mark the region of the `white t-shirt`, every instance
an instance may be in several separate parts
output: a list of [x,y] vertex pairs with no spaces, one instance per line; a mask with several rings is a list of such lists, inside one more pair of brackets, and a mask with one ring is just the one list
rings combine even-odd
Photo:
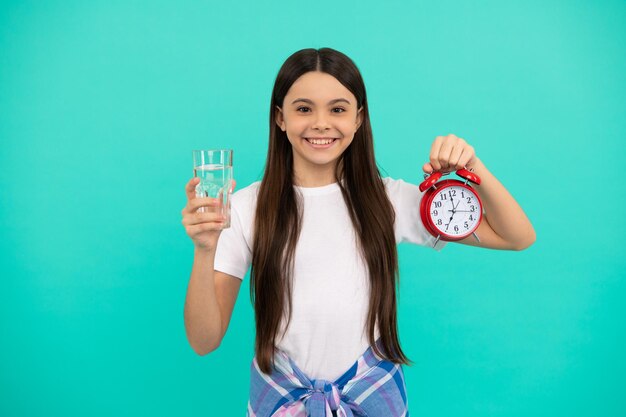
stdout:
[[[295,252],[292,300],[292,318],[287,331],[282,338],[285,320],[279,329],[277,347],[285,351],[310,378],[333,381],[344,373],[369,346],[366,333],[369,287],[366,263],[357,250],[356,235],[338,184],[334,183],[323,187],[307,188],[295,186],[303,198],[302,228]],[[222,232],[217,244],[214,269],[243,279],[250,267],[252,258],[253,230],[257,193],[261,182],[255,182],[231,195],[231,227]],[[423,194],[416,185],[389,178],[383,178],[386,190],[396,213],[394,228],[397,243],[408,242],[433,248],[436,239],[428,233],[421,220],[419,206]],[[439,241],[433,249],[440,251],[447,242]],[[380,336],[377,328],[374,336]]]

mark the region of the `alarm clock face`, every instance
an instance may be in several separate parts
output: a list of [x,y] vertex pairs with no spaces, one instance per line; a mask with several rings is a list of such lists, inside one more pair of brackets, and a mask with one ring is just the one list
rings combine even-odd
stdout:
[[449,238],[456,239],[461,239],[471,234],[478,226],[482,217],[482,207],[476,194],[471,188],[460,183],[457,185],[450,185],[436,190],[432,197],[429,210],[431,221],[437,232]]

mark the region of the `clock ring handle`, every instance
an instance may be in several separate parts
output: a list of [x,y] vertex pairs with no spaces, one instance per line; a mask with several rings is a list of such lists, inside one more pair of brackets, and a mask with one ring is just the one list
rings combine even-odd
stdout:
[[419,186],[420,191],[423,192],[431,187],[441,178],[443,174],[440,172],[434,172],[430,174],[424,174],[425,179]]
[[456,171],[456,174],[461,177],[478,185],[480,185],[481,181],[479,176],[470,170],[466,169],[467,168],[463,168]]

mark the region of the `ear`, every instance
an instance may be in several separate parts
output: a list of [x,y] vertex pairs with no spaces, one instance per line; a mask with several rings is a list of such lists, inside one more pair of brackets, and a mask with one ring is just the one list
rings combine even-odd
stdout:
[[363,106],[361,106],[357,113],[356,127],[355,131],[358,130],[361,125],[363,121]]
[[275,115],[275,119],[276,123],[284,133],[285,129],[286,130],[282,109],[278,106],[276,106],[277,111],[276,111]]

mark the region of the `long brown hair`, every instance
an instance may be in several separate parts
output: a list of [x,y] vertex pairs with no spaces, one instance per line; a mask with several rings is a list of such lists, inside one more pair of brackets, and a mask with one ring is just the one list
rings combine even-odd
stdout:
[[[294,53],[284,63],[277,74],[271,98],[269,145],[264,174],[258,193],[254,230],[250,293],[255,310],[256,332],[255,351],[259,368],[269,375],[273,366],[279,327],[283,318],[287,320],[286,329],[291,319],[292,304],[291,295],[294,254],[301,227],[302,205],[294,189],[292,148],[286,134],[276,124],[276,107],[282,107],[284,99],[291,85],[302,75],[310,71],[320,71],[331,75],[352,92],[363,112],[363,120],[351,143],[338,160],[335,175],[358,237],[359,248],[368,268],[370,284],[370,298],[367,325],[368,341],[378,355],[396,363],[407,364],[412,363],[402,352],[398,337],[396,310],[396,286],[399,282],[397,251],[393,229],[395,214],[392,205],[388,198],[375,160],[365,87],[360,72],[352,60],[341,52],[328,48],[315,49],[309,48]],[[379,350],[374,339],[377,320],[383,352]]]

